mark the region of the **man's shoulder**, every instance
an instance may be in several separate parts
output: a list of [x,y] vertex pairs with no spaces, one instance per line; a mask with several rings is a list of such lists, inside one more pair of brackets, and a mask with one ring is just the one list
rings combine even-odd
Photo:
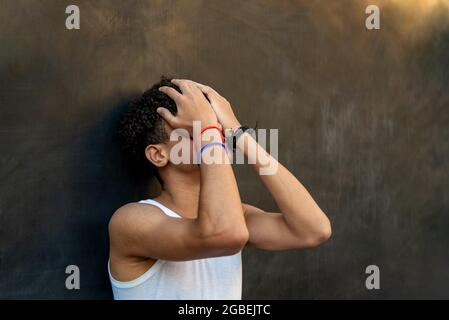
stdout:
[[161,216],[161,211],[158,207],[151,205],[143,203],[135,202],[131,202],[122,206],[115,211],[111,217],[109,223],[109,233],[112,234],[128,230],[137,224],[144,222],[150,222],[152,217],[156,217]]
[[113,217],[116,215],[119,216],[119,215],[123,215],[128,213],[132,213],[137,211],[141,211],[145,209],[150,209],[155,206],[148,206],[147,204],[139,202],[130,202],[125,204],[120,207],[114,212]]

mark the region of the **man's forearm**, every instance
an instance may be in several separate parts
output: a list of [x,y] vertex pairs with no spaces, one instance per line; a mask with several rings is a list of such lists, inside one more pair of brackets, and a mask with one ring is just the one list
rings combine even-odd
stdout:
[[[214,145],[205,150],[202,156],[203,161],[200,166],[201,174],[201,183],[198,220],[202,228],[205,232],[210,234],[233,233],[247,232],[243,214],[239,192],[232,168],[226,154],[225,149],[218,145]],[[217,132],[211,134],[211,140],[201,142],[202,146],[210,142],[221,142],[221,135]],[[213,154],[213,160],[218,160],[217,163],[207,163],[207,155]]]
[[[306,237],[314,237],[317,233],[321,233],[329,228],[329,220],[302,184],[282,165],[263,148],[254,139],[250,134],[245,133],[237,140],[237,146],[239,150],[243,152],[248,159],[248,163],[253,163],[253,167],[259,174],[264,184],[272,195],[280,210],[289,228],[297,234]],[[274,167],[278,169],[272,174],[268,175],[260,175],[260,170],[266,167]]]

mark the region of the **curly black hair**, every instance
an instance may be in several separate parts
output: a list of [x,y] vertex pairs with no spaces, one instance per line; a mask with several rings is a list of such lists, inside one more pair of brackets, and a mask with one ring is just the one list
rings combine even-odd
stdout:
[[181,92],[179,88],[171,82],[171,79],[162,77],[160,81],[152,86],[149,90],[145,91],[140,97],[135,100],[130,102],[126,112],[122,115],[118,132],[119,143],[123,152],[137,165],[138,169],[143,170],[154,175],[162,185],[163,182],[156,169],[145,157],[145,148],[150,144],[155,144],[167,142],[169,137],[164,127],[162,117],[155,111],[159,106],[168,109],[174,116],[177,112],[177,107],[175,102],[168,96],[157,89],[163,86],[167,86],[172,87]]

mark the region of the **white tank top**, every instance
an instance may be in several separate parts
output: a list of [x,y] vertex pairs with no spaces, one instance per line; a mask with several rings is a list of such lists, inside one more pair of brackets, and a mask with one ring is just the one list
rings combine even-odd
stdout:
[[[113,292],[114,300],[168,300],[173,299],[186,300],[213,299],[234,300],[240,300],[242,291],[242,275],[241,252],[234,255],[186,261],[174,261],[158,260],[143,274],[134,280],[123,282],[113,278],[110,271],[109,261],[108,264],[108,270]],[[154,200],[149,199],[140,201],[140,203],[147,203],[158,207],[167,215],[173,217],[181,218],[178,214]]]

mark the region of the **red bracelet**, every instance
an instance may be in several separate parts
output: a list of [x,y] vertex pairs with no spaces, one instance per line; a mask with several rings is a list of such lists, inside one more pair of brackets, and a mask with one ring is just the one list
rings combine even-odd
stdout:
[[225,141],[225,137],[224,137],[222,129],[216,125],[211,125],[207,126],[201,129],[200,136],[207,130],[212,129],[217,129],[219,131],[222,138],[222,142],[224,143]]

